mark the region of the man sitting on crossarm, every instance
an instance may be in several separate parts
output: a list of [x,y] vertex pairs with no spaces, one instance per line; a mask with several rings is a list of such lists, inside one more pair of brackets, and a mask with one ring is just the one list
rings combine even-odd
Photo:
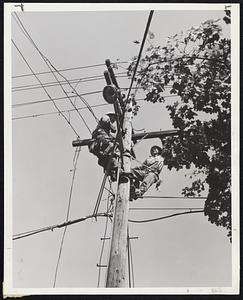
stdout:
[[131,192],[131,198],[133,199],[137,199],[138,197],[142,197],[145,192],[155,183],[157,183],[156,186],[160,183],[159,179],[159,175],[163,167],[162,147],[156,146],[156,145],[151,147],[150,152],[151,156],[150,156],[145,160],[141,166],[136,167],[131,170],[132,175]]

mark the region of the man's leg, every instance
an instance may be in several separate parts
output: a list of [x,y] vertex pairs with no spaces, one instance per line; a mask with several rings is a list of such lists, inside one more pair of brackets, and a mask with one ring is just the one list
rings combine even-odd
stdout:
[[152,184],[156,182],[157,178],[157,176],[153,173],[150,173],[146,174],[143,180],[143,181],[140,186],[139,191],[139,196],[142,196],[152,185]]

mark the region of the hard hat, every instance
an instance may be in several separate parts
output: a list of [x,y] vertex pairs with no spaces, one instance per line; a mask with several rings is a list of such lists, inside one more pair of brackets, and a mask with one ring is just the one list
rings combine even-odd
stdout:
[[154,148],[155,150],[157,148],[160,156],[162,153],[162,148],[156,145],[155,145],[151,147],[150,152],[152,156],[152,152]]

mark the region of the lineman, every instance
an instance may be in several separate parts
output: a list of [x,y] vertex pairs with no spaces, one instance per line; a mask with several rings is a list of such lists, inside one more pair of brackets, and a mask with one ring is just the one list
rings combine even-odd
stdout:
[[151,147],[150,152],[151,156],[148,157],[141,166],[133,168],[131,171],[132,173],[133,181],[132,179],[133,184],[131,184],[131,198],[133,199],[137,199],[137,198],[142,196],[154,183],[156,183],[156,187],[157,189],[161,181],[159,179],[159,175],[163,167],[162,149],[158,146],[155,145]]
[[119,151],[115,149],[114,153],[113,151],[115,138],[113,134],[117,131],[114,125],[116,120],[116,116],[113,112],[108,112],[100,119],[96,128],[91,135],[94,140],[89,146],[89,151],[98,157],[98,164],[104,168],[104,172],[107,169],[109,160],[110,158],[110,164],[109,168],[110,170],[108,174],[111,178],[112,181],[115,181],[117,176],[118,164]]

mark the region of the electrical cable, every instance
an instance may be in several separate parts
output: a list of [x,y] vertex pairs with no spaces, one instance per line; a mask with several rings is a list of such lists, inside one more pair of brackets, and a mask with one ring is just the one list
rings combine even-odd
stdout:
[[144,223],[151,222],[155,221],[169,218],[181,215],[190,214],[197,213],[201,213],[205,211],[203,210],[196,210],[198,211],[194,210],[196,211],[191,211],[179,213],[177,213],[170,215],[165,216],[151,219],[139,220],[130,220],[129,218],[129,222],[136,223]]
[[[43,232],[48,231],[52,231],[57,228],[61,228],[64,227],[81,222],[91,218],[104,217],[111,217],[111,215],[110,214],[102,213],[98,213],[98,214],[94,216],[93,214],[80,218],[66,222],[57,225],[47,226],[49,227],[44,227],[30,231],[25,232],[16,234],[14,235],[13,236],[12,240],[15,240],[23,238]],[[143,223],[153,221],[170,218],[171,217],[188,214],[193,213],[197,213],[204,212],[204,210],[199,210],[197,211],[191,211],[180,213],[173,214],[171,215],[165,216],[158,218],[147,220],[130,220],[129,218],[129,222],[139,223]]]
[[137,69],[141,56],[144,45],[149,28],[154,11],[152,10],[151,10],[149,15],[147,23],[144,34],[142,43],[140,49],[138,57],[133,74],[129,90],[127,96],[127,101],[129,98],[130,94],[134,80],[136,73]]
[[135,287],[135,283],[133,282],[135,282],[134,275],[134,266],[133,261],[132,250],[131,241],[129,242],[130,250],[130,255],[131,267],[132,281],[132,287]]
[[[67,97],[69,100],[71,104],[77,112],[83,122],[91,135],[92,133],[92,132],[89,127],[87,123],[79,111],[76,106],[72,101],[70,97],[66,91],[64,89],[62,85],[62,83],[61,85],[57,77],[53,71],[52,73],[53,75],[57,81],[61,88],[63,92]],[[50,70],[52,69],[50,68],[49,68]]]
[[181,207],[178,208],[174,207],[137,207],[135,208],[129,208],[130,212],[132,210],[193,210],[204,209],[200,207],[193,208],[189,207],[183,207],[185,208]]
[[[53,65],[50,61],[51,60],[47,59],[39,49],[28,32],[20,19],[16,13],[15,14],[15,15],[17,18],[19,22],[20,23],[17,23],[24,31],[25,32],[27,37],[30,41],[34,47],[40,55],[50,70],[57,81],[59,81],[58,80],[55,74],[51,68],[51,67],[62,77],[66,80],[71,88],[75,91],[76,95],[78,95],[78,94],[73,88],[71,84],[69,82]],[[79,96],[81,100],[82,101],[84,102],[97,122],[98,122],[98,120],[94,113],[85,99]],[[86,123],[81,115],[79,111],[77,111],[77,112],[90,132],[91,132]],[[75,109],[75,106],[70,99],[68,95],[64,90],[62,86],[63,85],[60,85],[63,91],[69,99],[71,103],[74,107]],[[49,65],[50,63],[50,67]]]
[[[98,119],[92,109],[89,104],[85,99],[84,97],[80,96],[74,88],[69,82],[67,78],[65,77],[59,72],[57,70],[49,60],[48,61],[49,63],[53,69],[57,71],[60,76],[66,80],[68,84],[72,89],[76,96],[80,98],[80,99],[87,107],[95,119],[98,124]],[[65,91],[66,96],[68,96],[68,95]]]
[[[49,99],[42,99],[44,100],[40,100],[29,102],[25,102],[12,105],[13,108],[25,106],[36,104],[38,104],[53,101]],[[103,92],[99,90],[99,91],[90,92],[86,93],[80,94],[82,96],[91,95]],[[59,97],[57,98],[53,98],[54,101],[63,100],[68,98],[66,97]],[[70,96],[68,97],[72,98],[76,97],[76,95],[74,96]]]
[[[99,287],[100,281],[101,271],[101,267],[100,267],[102,260],[104,249],[105,241],[107,232],[108,224],[108,218],[109,217],[107,216],[105,224],[105,228],[102,242],[101,254],[100,255],[99,262],[98,266],[99,264],[98,278],[97,287]],[[109,196],[107,199],[107,205],[106,214],[108,215],[109,211]],[[111,192],[108,189],[109,193]],[[111,186],[111,183],[110,184]]]
[[130,244],[129,231],[129,227],[127,227],[127,248],[128,264],[128,274],[129,288],[131,288],[131,269],[130,254]]
[[[103,63],[101,64],[97,64],[84,66],[68,68],[64,69],[58,69],[59,72],[63,72],[73,70],[84,69],[96,67],[105,66],[105,64]],[[32,76],[35,74],[28,73],[30,74],[23,74],[12,76],[12,78],[18,78]],[[47,74],[52,73],[49,71],[45,71],[43,72],[36,72],[35,75],[39,75]],[[118,64],[122,64],[129,63],[124,61],[125,62],[121,62]],[[118,67],[125,69],[128,69],[123,67],[121,67],[123,66],[118,65]],[[115,63],[112,63],[110,64],[114,64]],[[117,64],[115,62],[116,66]]]
[[[77,164],[80,152],[80,148],[79,146],[79,150],[77,154],[75,150],[75,156],[74,154],[75,159],[73,173],[70,190],[68,204],[66,216],[66,222],[68,222],[70,210],[73,189],[75,176],[76,174]],[[57,278],[58,270],[61,257],[64,241],[67,228],[65,225],[63,233],[59,250],[58,258],[56,268],[55,270],[54,281],[53,287],[55,287]]]
[[[26,115],[17,117],[13,117],[12,120],[19,120],[23,119],[34,118],[44,116],[61,114],[58,112],[47,112],[43,113],[30,115]],[[17,108],[20,107],[34,104],[38,104],[40,102],[36,103],[38,102],[34,103],[16,104],[18,105],[13,107],[13,108]],[[104,104],[91,105],[90,107],[94,108],[106,106],[111,105],[111,104],[106,103]],[[68,110],[63,110],[60,112],[64,113],[68,112],[67,113],[75,111],[75,109],[70,109]],[[63,97],[59,98],[52,99],[56,101],[57,100],[66,99],[66,97]],[[77,107],[78,111],[79,110],[87,109],[87,107]],[[135,101],[144,101],[144,99],[138,99]],[[138,144],[141,140],[140,141],[136,143],[133,147]],[[71,97],[75,97],[76,99],[76,96],[69,96]],[[134,131],[138,131],[140,130],[136,130]],[[140,163],[142,162],[137,161]],[[143,137],[142,140],[144,139]],[[48,99],[47,101],[49,101]]]
[[197,199],[206,200],[207,198],[208,197],[194,196],[196,197],[190,196],[191,197],[177,196],[143,196],[138,198],[145,198],[143,199],[147,198],[160,199],[160,198],[163,199],[181,199],[190,200],[188,199],[192,200]]
[[[62,116],[66,121],[75,133],[78,138],[79,136],[79,135],[70,122],[62,112],[60,111],[55,102],[50,95],[44,86],[43,87],[43,88],[49,98],[49,102],[50,100],[54,105],[57,110]],[[27,65],[30,70],[34,73],[32,68],[31,68],[29,64],[18,47],[14,41],[13,40],[12,38],[12,42],[19,53],[24,61]],[[35,77],[38,81],[41,85],[42,83],[38,77],[38,76],[35,75]]]
[[[81,82],[89,82],[93,81],[102,80],[104,79],[104,76],[100,75],[95,75],[97,76],[93,76],[85,77],[77,79],[72,79],[68,81],[73,84]],[[25,85],[11,87],[13,92],[17,91],[21,91],[33,89],[42,88],[42,86],[38,84],[33,84],[29,85]],[[42,84],[46,87],[51,87],[59,85],[60,84],[55,81],[51,81],[53,82],[46,82]],[[125,72],[120,72],[122,73],[116,73],[116,77],[119,78],[123,78],[127,76],[119,76],[119,74],[125,74]],[[60,82],[62,85],[66,85],[68,84],[65,80],[61,80]],[[55,72],[57,71],[52,71]]]
[[53,231],[54,229],[61,228],[78,223],[79,223],[88,219],[96,217],[109,217],[109,215],[102,213],[100,213],[95,216],[93,214],[80,218],[66,222],[59,224],[46,227],[44,227],[34,230],[21,233],[20,233],[13,235],[12,240],[16,240],[20,239],[33,235],[43,232],[48,231]]
[[[14,108],[25,106],[36,104],[39,104],[52,101],[53,100],[47,99],[42,99],[44,100],[40,100],[29,102],[25,102],[12,105],[13,109]],[[102,90],[97,91],[91,92],[90,92],[79,94],[81,96],[93,95],[94,94],[102,93]],[[68,98],[66,97],[60,97],[56,98],[53,98],[54,101],[63,100]],[[175,97],[174,95],[170,95],[168,96],[164,96],[164,98],[168,98]],[[146,99],[142,98],[140,99],[135,100],[137,101],[143,101]],[[76,99],[76,95],[74,96],[68,96],[71,98],[75,97]],[[109,104],[103,104],[106,105],[111,105]]]

